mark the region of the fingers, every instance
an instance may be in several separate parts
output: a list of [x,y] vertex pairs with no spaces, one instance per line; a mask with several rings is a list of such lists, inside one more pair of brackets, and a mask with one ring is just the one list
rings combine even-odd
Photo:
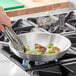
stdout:
[[[11,24],[9,20],[8,22],[4,23],[3,24],[9,26],[10,28],[12,24]],[[0,23],[0,28],[3,33],[5,30],[5,29],[2,24],[1,25]]]
[[0,24],[0,28],[3,33],[5,30],[5,28],[1,25]]
[[4,24],[10,27],[12,26],[10,19],[7,15],[5,15],[6,17],[5,21],[4,19]]
[[3,24],[10,27],[12,26],[11,22],[8,20],[3,21],[0,25],[0,29],[2,30],[3,33],[5,30],[5,29],[2,24]]
[[0,28],[4,33],[5,30],[3,26],[2,25],[2,24],[6,25],[10,27],[12,26],[10,19],[4,11],[4,10],[1,6],[0,8]]
[[10,27],[12,26],[10,19],[6,14],[2,13],[1,15],[0,13],[0,25],[4,24]]
[[[6,25],[11,27],[12,25],[9,17],[5,14],[6,18],[4,23],[6,24]],[[6,21],[6,19],[7,19],[7,20]]]
[[7,21],[2,24],[9,26],[10,28],[12,25],[10,21]]

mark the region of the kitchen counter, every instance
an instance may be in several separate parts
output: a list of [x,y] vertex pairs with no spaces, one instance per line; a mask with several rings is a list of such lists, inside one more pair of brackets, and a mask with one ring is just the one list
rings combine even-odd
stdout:
[[15,64],[11,61],[1,54],[0,53],[0,57],[3,59],[0,59],[0,76],[31,76],[29,75]]
[[16,0],[24,4],[26,6],[23,8],[15,9],[6,11],[7,15],[10,17],[18,16],[22,15],[35,13],[42,12],[50,10],[60,9],[69,7],[70,2],[69,4],[68,0],[44,0],[44,2],[39,2],[41,3],[37,2],[39,3],[33,2],[30,0]]

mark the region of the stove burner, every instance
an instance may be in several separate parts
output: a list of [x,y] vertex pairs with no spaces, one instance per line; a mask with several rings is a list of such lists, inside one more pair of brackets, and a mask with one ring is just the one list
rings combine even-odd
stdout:
[[[28,66],[29,63],[32,67],[32,65],[35,66],[46,65],[50,63],[48,60],[48,62],[38,61],[31,61],[23,60],[22,65],[24,66]],[[58,61],[58,59],[54,59],[56,60],[52,61],[57,63]]]
[[12,27],[14,31],[18,34],[30,32],[34,27],[35,29],[35,26],[30,25],[27,20],[23,19],[19,19],[18,21],[13,21],[13,23],[12,21],[13,25]]
[[28,64],[36,66],[47,64],[49,63],[47,62],[38,61],[32,62],[34,61],[31,62],[30,60],[30,62],[26,60],[23,60],[22,65],[24,66],[28,66]]

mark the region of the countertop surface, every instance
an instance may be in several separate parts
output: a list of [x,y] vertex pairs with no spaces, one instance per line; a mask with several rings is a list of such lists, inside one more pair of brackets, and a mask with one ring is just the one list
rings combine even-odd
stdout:
[[35,13],[42,12],[50,10],[60,9],[64,8],[68,8],[70,3],[69,2],[68,0],[44,0],[41,2],[34,2],[31,0],[16,0],[24,4],[26,6],[23,8],[15,9],[11,10],[7,10],[6,12],[9,17],[19,16],[22,15]]
[[15,64],[9,60],[4,56],[1,54],[0,55],[0,76],[31,76],[29,75]]

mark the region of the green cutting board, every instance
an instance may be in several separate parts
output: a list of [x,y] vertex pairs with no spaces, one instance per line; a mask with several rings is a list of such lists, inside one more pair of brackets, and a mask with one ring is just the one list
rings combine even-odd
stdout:
[[0,6],[1,6],[5,9],[3,10],[8,10],[12,9],[21,8],[25,6],[25,5],[15,0],[0,0]]

